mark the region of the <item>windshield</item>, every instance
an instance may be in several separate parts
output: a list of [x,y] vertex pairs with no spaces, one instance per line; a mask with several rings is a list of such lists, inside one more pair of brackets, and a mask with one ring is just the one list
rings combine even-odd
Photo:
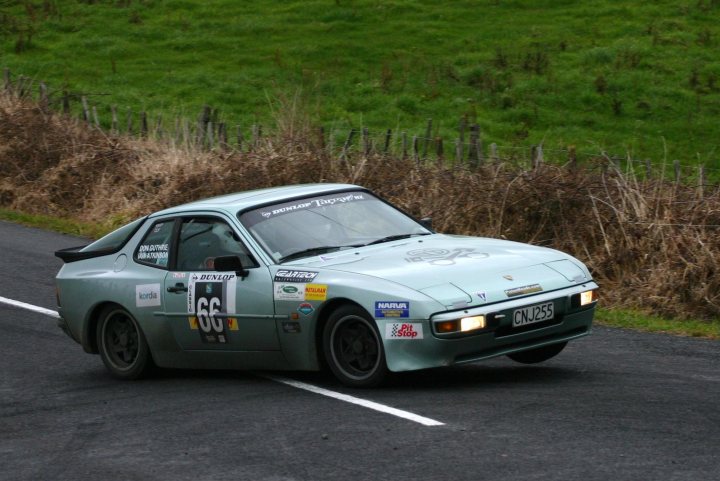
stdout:
[[266,206],[243,213],[239,218],[243,224],[267,252],[279,263],[295,259],[417,235],[427,235],[431,232],[411,218],[369,193],[360,191],[354,191],[317,196]]

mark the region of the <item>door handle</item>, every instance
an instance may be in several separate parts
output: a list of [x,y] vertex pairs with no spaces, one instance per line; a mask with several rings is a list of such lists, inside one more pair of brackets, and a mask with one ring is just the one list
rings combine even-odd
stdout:
[[174,293],[187,292],[188,288],[182,283],[177,283],[172,287],[168,287],[166,291]]

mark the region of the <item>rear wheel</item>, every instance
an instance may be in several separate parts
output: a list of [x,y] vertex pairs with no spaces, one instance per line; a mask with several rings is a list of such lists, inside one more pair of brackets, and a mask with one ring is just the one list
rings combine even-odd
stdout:
[[326,323],[323,333],[323,347],[326,360],[332,372],[343,384],[353,387],[374,387],[382,383],[388,373],[382,342],[374,320],[369,317],[365,311],[356,306],[343,306],[333,312]]
[[97,343],[99,352],[104,364],[115,377],[127,380],[137,379],[147,374],[152,366],[152,360],[147,342],[136,320],[125,310],[118,306],[111,306],[101,311],[97,332]]
[[555,356],[561,352],[567,344],[567,341],[560,343],[554,344],[534,349],[508,354],[508,357],[517,362],[525,364],[533,364],[545,361]]

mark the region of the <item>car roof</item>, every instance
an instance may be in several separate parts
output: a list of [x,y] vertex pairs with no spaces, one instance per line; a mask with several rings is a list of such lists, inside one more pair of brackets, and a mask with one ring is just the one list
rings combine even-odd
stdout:
[[365,190],[365,188],[351,184],[317,183],[313,184],[301,184],[260,189],[234,193],[195,201],[162,210],[151,215],[150,217],[184,212],[214,210],[220,210],[228,212],[233,215],[240,211],[257,206],[280,202],[297,198],[334,192],[360,189]]

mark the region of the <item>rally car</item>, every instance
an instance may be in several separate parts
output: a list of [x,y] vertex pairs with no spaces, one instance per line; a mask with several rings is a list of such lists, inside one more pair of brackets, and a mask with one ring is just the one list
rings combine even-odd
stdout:
[[55,252],[65,262],[57,276],[59,326],[89,353],[99,353],[106,367],[116,378],[133,379],[143,376],[153,366],[173,368],[315,370],[327,366],[341,382],[351,387],[378,386],[389,373],[467,363],[503,355],[522,363],[540,363],[558,354],[570,340],[589,335],[599,288],[582,262],[557,250],[503,240],[440,234],[432,230],[429,219],[416,219],[364,188],[345,184],[311,184],[248,191],[189,203],[141,217],[89,245]]

